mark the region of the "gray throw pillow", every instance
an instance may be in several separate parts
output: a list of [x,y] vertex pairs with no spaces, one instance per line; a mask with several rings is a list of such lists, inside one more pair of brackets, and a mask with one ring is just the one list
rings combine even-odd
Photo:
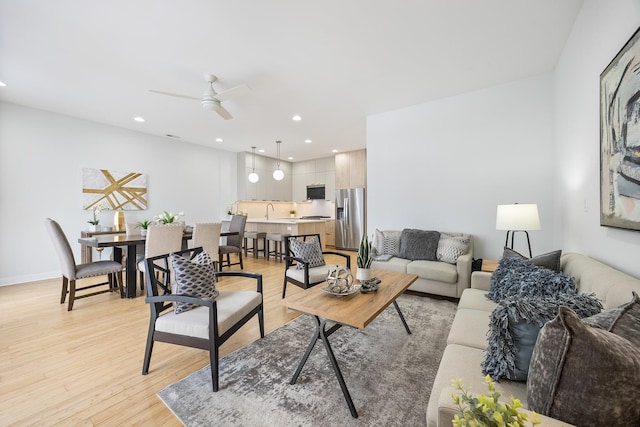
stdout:
[[594,295],[582,294],[566,294],[562,293],[554,296],[537,297],[523,296],[513,296],[505,298],[493,311],[490,318],[487,349],[482,363],[483,373],[491,376],[496,382],[503,378],[518,381],[527,381],[530,362],[538,334],[542,326],[557,315],[560,306],[567,306],[576,312],[581,319],[599,313],[602,309],[602,304]]
[[491,277],[490,288],[486,295],[487,298],[495,302],[499,303],[505,298],[509,296],[551,296],[560,293],[577,293],[577,289],[574,282],[573,278],[563,273],[557,273],[545,268],[536,266],[524,260],[516,258],[502,258],[499,263],[498,267]]
[[[305,241],[300,240],[294,237],[289,237],[289,243],[294,256],[303,260],[309,262],[309,267],[316,267],[325,265],[325,261],[323,257],[321,246],[317,236],[314,236]],[[296,269],[304,269],[304,265],[299,263],[298,263]]]
[[400,241],[400,257],[403,258],[413,260],[424,260],[437,261],[437,249],[440,236],[440,233],[436,231],[429,231],[414,229],[404,229],[401,234]]
[[632,300],[628,303],[623,304],[615,308],[603,311],[583,320],[588,324],[592,326],[601,328],[608,331],[625,338],[635,345],[640,349],[640,298],[636,292],[632,292]]
[[521,259],[526,260],[532,264],[541,267],[549,269],[556,272],[560,272],[561,263],[560,262],[562,250],[558,250],[554,251],[544,254],[538,255],[532,258],[528,258],[525,256],[507,247],[504,247],[503,254],[503,258],[517,258]]
[[528,409],[575,425],[586,426],[640,426],[640,349],[624,338],[599,328],[592,327],[580,320],[569,308],[561,307],[558,316],[541,329],[532,357],[527,384],[527,397]]
[[375,231],[373,248],[374,248],[375,255],[382,255],[399,256],[400,239],[401,233],[400,231],[394,230],[381,231],[377,229]]
[[[176,294],[193,296],[205,299],[213,299],[217,297],[219,293],[215,286],[215,265],[209,255],[206,251],[202,251],[191,260],[178,255],[171,255],[171,262],[175,273],[176,289]],[[182,313],[198,307],[198,305],[189,303],[179,302],[174,302],[174,310],[176,314]]]
[[438,261],[446,262],[452,264],[456,264],[459,257],[468,251],[470,239],[470,235],[466,234],[458,235],[446,233],[441,233],[439,238],[436,255]]

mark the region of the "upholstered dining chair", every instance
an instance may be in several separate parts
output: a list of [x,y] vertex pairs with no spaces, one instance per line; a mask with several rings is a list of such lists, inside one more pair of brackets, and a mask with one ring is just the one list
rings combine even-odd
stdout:
[[[209,263],[199,261],[198,256],[204,254],[200,247],[145,259],[148,273],[146,277],[147,296],[145,301],[150,306],[150,319],[142,372],[143,376],[148,374],[154,342],[164,342],[201,349],[209,350],[213,392],[219,391],[219,347],[254,316],[258,316],[260,337],[264,338],[263,293],[262,274],[240,271],[217,272]],[[256,290],[234,291],[215,290],[216,279],[225,276],[255,280]],[[171,259],[172,255],[181,257],[181,265],[175,269]],[[184,303],[193,305],[189,308],[176,306]],[[202,261],[212,260],[207,254]]]
[[[243,270],[242,248],[244,233],[247,217],[244,215],[233,215],[228,231],[240,233],[237,235],[227,236],[226,244],[219,247],[219,261],[220,271],[224,267],[230,267],[233,265],[240,265],[240,269]],[[230,254],[235,254],[237,254],[239,261],[235,263],[231,263],[230,258]]]
[[[148,227],[145,245],[145,253],[144,258],[149,258],[168,253],[181,251],[182,247],[183,228],[181,224],[170,224],[166,225],[156,225]],[[137,263],[140,274],[140,278],[141,283],[145,283],[145,276],[147,265],[144,259]]]
[[325,281],[329,272],[329,268],[336,264],[327,265],[324,259],[324,255],[336,255],[345,258],[345,265],[349,270],[351,267],[351,259],[350,255],[339,252],[331,251],[322,251],[320,236],[319,234],[305,234],[303,235],[292,235],[285,239],[285,272],[283,284],[282,298],[285,298],[287,283],[292,283],[304,289],[314,286]]
[[[60,304],[64,304],[68,293],[69,295],[67,310],[72,311],[75,300],[113,291],[118,289],[121,297],[123,296],[122,273],[123,267],[119,262],[104,260],[81,264],[76,264],[72,249],[62,229],[58,223],[50,218],[45,218],[45,225],[54,245],[60,264],[62,276],[62,287]],[[92,277],[104,276],[108,276],[106,281],[92,284],[80,287],[76,287],[76,280],[85,279]],[[108,288],[76,296],[76,292],[98,287],[106,284]]]
[[[212,256],[210,257],[217,258],[216,254],[220,253],[219,252],[221,228],[222,224],[220,223],[196,223],[193,230],[192,243],[192,248],[201,247]],[[216,265],[216,270],[219,271],[219,259],[215,261]]]

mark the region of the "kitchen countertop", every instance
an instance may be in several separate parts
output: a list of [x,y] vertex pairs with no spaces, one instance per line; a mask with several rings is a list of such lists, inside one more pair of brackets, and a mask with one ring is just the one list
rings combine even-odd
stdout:
[[271,218],[268,220],[265,218],[254,218],[252,219],[247,219],[247,223],[259,223],[284,224],[312,223],[325,222],[333,218],[313,219],[287,218]]

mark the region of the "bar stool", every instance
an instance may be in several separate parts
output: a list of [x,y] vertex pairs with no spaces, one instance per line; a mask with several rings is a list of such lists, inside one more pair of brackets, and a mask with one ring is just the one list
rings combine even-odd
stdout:
[[[272,254],[275,260],[277,258],[281,263],[282,257],[287,254],[283,254],[283,243],[291,234],[272,233],[266,234],[267,247],[266,245],[267,250],[266,255],[267,261]],[[270,248],[272,240],[274,243],[274,248],[272,251]]]
[[[249,231],[245,231],[244,236],[244,253],[246,257],[248,252],[253,252],[254,258],[258,258],[259,251],[262,252],[266,259],[267,257],[267,240],[266,242],[267,232]],[[252,247],[248,249],[248,239],[252,239]],[[262,240],[262,249],[260,249],[259,241]]]

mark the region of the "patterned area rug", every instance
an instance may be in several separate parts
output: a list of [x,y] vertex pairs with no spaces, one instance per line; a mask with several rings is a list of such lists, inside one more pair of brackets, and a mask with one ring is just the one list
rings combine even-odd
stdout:
[[329,338],[359,416],[356,420],[351,415],[322,343],[318,341],[295,386],[289,382],[315,328],[311,317],[303,315],[284,325],[266,336],[224,357],[220,362],[220,391],[212,393],[209,365],[160,391],[157,395],[186,426],[361,426],[426,426],[426,410],[431,388],[445,345],[456,307],[453,302],[412,295],[402,295],[397,301],[413,334],[408,336],[393,305],[389,307],[364,330],[343,327]]

